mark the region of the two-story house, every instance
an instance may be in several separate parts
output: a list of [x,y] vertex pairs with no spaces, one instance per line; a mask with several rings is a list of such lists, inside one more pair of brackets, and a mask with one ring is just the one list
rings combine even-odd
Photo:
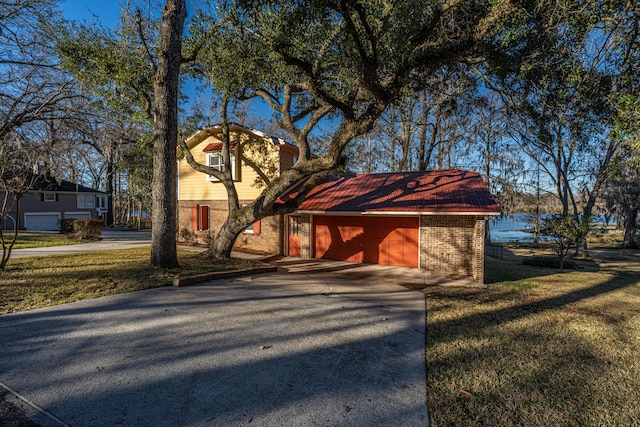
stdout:
[[[269,182],[296,162],[298,154],[297,147],[281,139],[269,136],[257,130],[233,123],[230,126],[230,149],[233,178],[240,202],[248,204],[255,200]],[[178,242],[192,244],[208,244],[215,235],[225,220],[228,212],[227,193],[223,185],[215,177],[193,170],[184,158],[178,161]],[[282,217],[269,217],[257,222],[245,230],[236,240],[236,247],[243,250],[267,253],[283,253],[284,221]],[[223,166],[221,150],[222,146],[222,125],[213,125],[199,130],[187,138],[186,143],[196,161],[220,170]]]
[[25,196],[20,199],[20,211],[18,215],[17,205],[9,194],[8,206],[12,208],[6,212],[2,222],[3,229],[16,229],[47,231],[60,231],[60,220],[67,219],[90,218],[104,218],[108,208],[108,194],[98,190],[65,180],[59,180],[49,174],[43,174],[37,178],[31,190]]
[[[268,217],[250,226],[238,238],[235,245],[238,249],[295,256],[412,267],[438,272],[450,276],[467,277],[480,282],[484,281],[484,230],[486,216],[500,214],[499,207],[479,174],[460,170],[431,171],[331,176],[311,190],[295,212],[283,217]],[[294,145],[233,123],[230,130],[233,176],[241,203],[250,203],[259,195],[267,182],[295,163],[298,151]],[[179,163],[179,239],[183,242],[205,244],[214,237],[227,216],[227,194],[222,184],[214,178],[193,170],[183,158]],[[212,126],[200,130],[185,140],[196,161],[221,169],[221,126]],[[296,189],[280,197],[281,203],[296,195]]]

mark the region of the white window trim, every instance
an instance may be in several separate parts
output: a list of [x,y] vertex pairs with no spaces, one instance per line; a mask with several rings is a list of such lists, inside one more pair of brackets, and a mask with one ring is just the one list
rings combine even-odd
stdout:
[[[51,192],[45,192],[43,198],[44,202],[55,202],[56,200],[56,194]],[[51,197],[52,195],[52,199],[48,199],[48,197]]]
[[98,215],[106,214],[108,211],[108,195],[98,195],[96,199],[97,199],[97,205],[95,209]]
[[[11,215],[7,214],[2,219],[2,224],[3,230],[15,230],[17,226],[15,218]],[[10,221],[7,220],[11,220],[12,224],[13,224],[13,228],[9,229],[8,228],[4,228],[6,224]]]
[[[207,154],[207,166],[211,166],[220,171],[224,171],[223,157],[221,151],[213,152]],[[230,151],[230,162],[231,166],[232,178],[234,180],[236,179],[236,175],[235,154]],[[219,181],[215,176],[206,174],[206,180],[215,182]],[[211,161],[214,157],[218,159],[217,165],[213,166]]]
[[[243,233],[248,234],[255,234],[254,231],[254,227],[253,229],[254,224],[253,223],[244,230],[243,229]],[[245,207],[248,205],[245,203],[244,203],[240,206]]]
[[69,212],[64,212],[64,215],[65,219],[69,219],[69,215],[73,216],[74,215],[78,215],[80,214],[84,216],[82,217],[75,217],[70,219],[91,219],[91,211],[71,211]]
[[107,207],[107,203],[106,196],[102,196],[102,195],[97,197],[98,204],[97,207],[99,209],[105,208]]
[[[94,194],[86,194],[78,193],[77,196],[76,205],[77,209],[95,209],[96,202],[96,198]],[[91,198],[91,206],[86,206],[88,198]],[[81,206],[81,197],[83,201]]]

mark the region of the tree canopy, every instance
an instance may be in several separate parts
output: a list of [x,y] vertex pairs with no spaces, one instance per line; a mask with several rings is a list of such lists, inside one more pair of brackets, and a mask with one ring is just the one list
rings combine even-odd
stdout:
[[[140,149],[121,149],[147,141],[155,122],[155,153],[162,144],[165,166],[173,162],[181,124],[193,126],[172,111],[186,78],[204,80],[218,106],[222,123],[228,123],[238,102],[256,99],[270,107],[279,124],[301,150],[296,165],[269,183],[259,198],[246,207],[239,204],[231,176],[185,157],[196,170],[216,176],[228,190],[230,216],[210,254],[227,257],[237,234],[254,221],[269,215],[291,212],[310,188],[332,170],[358,167],[359,139],[368,141],[369,152],[388,158],[378,166],[397,170],[462,167],[480,170],[506,206],[523,185],[530,185],[536,169],[547,174],[541,184],[561,201],[565,211],[589,213],[605,182],[610,186],[608,165],[638,144],[639,5],[629,1],[485,0],[470,2],[442,0],[393,1],[387,0],[222,0],[194,6],[182,24],[170,27],[169,20],[186,11],[182,1],[163,1],[163,14],[142,13],[129,1],[117,28],[104,28],[98,23],[44,23],[39,19],[55,10],[55,1],[41,0],[22,3],[26,12],[11,15],[9,5],[0,10],[1,42],[14,46],[14,52],[38,42],[42,49],[29,50],[29,55],[2,56],[0,65],[20,72],[0,97],[8,124],[31,117],[57,124],[45,130],[55,138],[79,133],[108,165],[94,173],[109,175],[109,158],[144,178],[134,159]],[[167,214],[153,222],[165,224],[162,245],[170,244],[176,203],[168,197],[176,171],[160,167],[157,159],[153,167],[159,187],[154,204]],[[62,127],[52,105],[68,105],[80,95],[94,117],[106,121]],[[89,140],[106,133],[86,129],[120,129],[117,145]],[[295,183],[303,183],[298,198],[280,206],[274,202]],[[30,19],[39,33],[23,30],[15,19]],[[43,55],[54,44],[59,55]],[[229,140],[222,141],[227,163]],[[170,62],[171,73],[159,72]],[[0,132],[9,127],[0,122]]]
[[[224,3],[226,14],[215,18],[219,24],[207,47],[201,51],[193,71],[207,76],[216,91],[228,99],[260,97],[278,115],[280,126],[290,134],[300,149],[299,161],[292,168],[270,183],[256,202],[245,208],[230,206],[231,215],[220,234],[228,235],[223,247],[213,249],[213,256],[226,256],[237,234],[252,222],[265,216],[292,211],[318,178],[341,165],[345,148],[353,139],[370,131],[386,109],[401,98],[425,89],[429,80],[449,66],[472,67],[496,78],[502,78],[518,72],[554,43],[553,28],[565,22],[553,15],[552,4],[543,1],[514,3],[505,1],[470,3],[426,0],[422,1],[241,1]],[[313,157],[317,152],[310,135],[321,123],[330,123],[333,131],[327,134],[324,155]],[[276,208],[275,200],[296,182],[304,182],[298,199]],[[223,173],[203,165],[197,165],[186,149],[189,163],[195,168],[224,180]],[[193,32],[204,32],[210,21],[202,20]],[[226,184],[231,200],[235,199],[233,184]]]

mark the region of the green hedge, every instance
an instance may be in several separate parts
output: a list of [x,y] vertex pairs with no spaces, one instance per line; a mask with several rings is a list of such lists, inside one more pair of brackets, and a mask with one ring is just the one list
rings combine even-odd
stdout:
[[76,219],[64,219],[60,221],[60,232],[64,234],[70,234],[74,232],[73,225],[73,224]]

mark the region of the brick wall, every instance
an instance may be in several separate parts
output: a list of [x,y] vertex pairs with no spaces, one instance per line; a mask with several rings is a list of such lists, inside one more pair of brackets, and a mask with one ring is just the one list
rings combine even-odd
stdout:
[[[215,236],[226,219],[228,212],[227,201],[198,200],[194,201],[178,201],[178,240],[179,244],[202,245],[208,245]],[[283,246],[283,221],[281,215],[262,219],[260,223],[260,233],[241,233],[237,239],[234,248],[242,249],[264,253],[280,253]],[[194,205],[209,206],[209,231],[192,230],[192,209]]]
[[444,274],[451,277],[470,278],[481,283],[484,281],[484,217],[434,215],[432,216],[422,216],[420,220],[420,268]]

